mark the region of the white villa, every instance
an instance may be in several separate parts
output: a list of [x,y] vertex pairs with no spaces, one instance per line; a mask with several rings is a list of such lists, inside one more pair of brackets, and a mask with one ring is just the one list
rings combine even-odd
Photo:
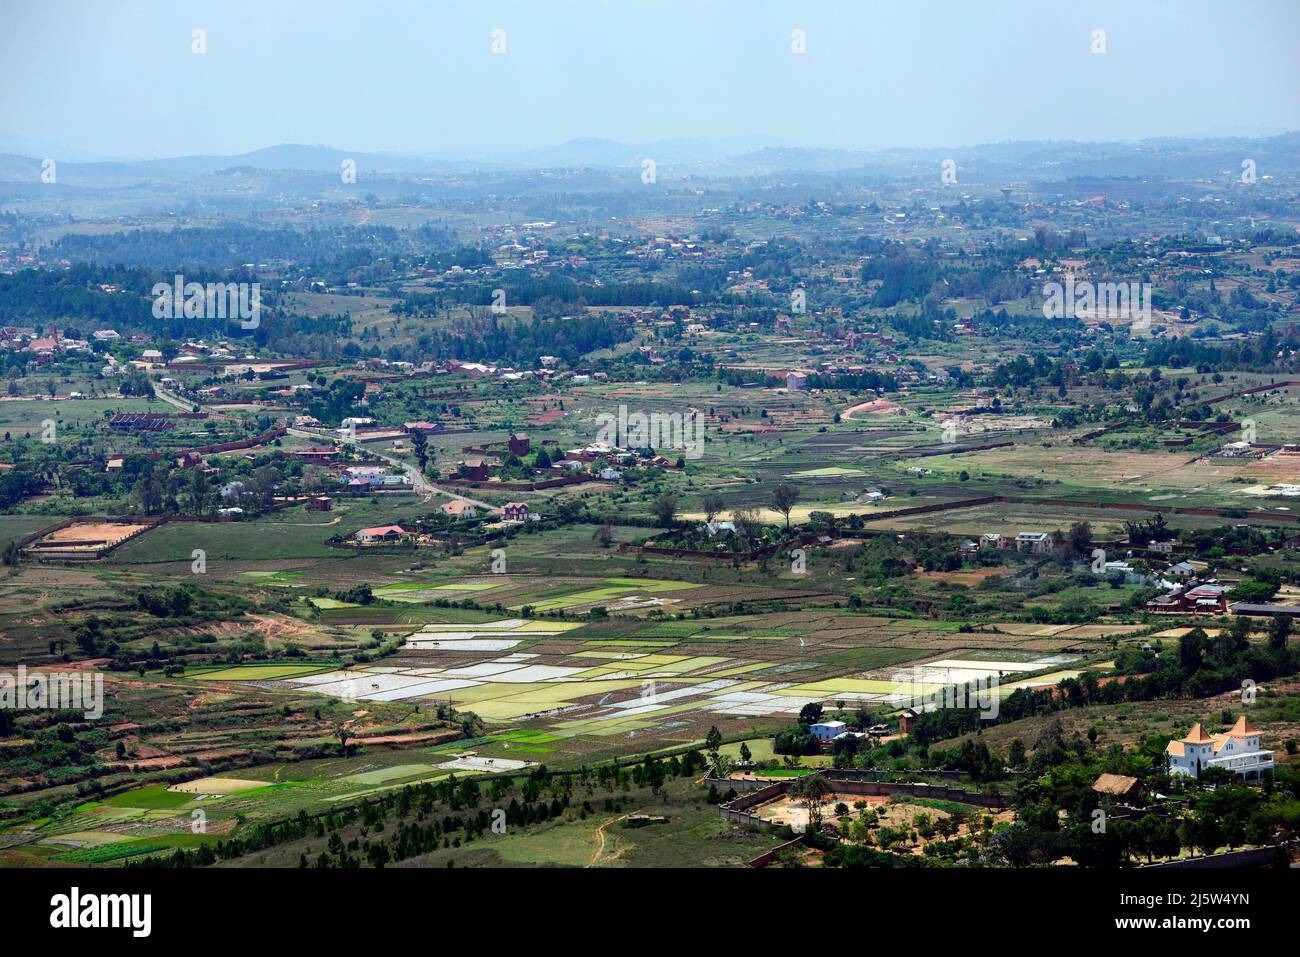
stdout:
[[1170,774],[1182,774],[1197,778],[1202,770],[1214,767],[1220,767],[1247,780],[1257,779],[1266,771],[1271,773],[1274,767],[1273,752],[1260,749],[1260,735],[1243,714],[1229,732],[1209,735],[1199,723],[1195,724],[1186,737],[1169,743],[1166,749]]
[[810,725],[809,730],[819,742],[829,742],[847,730],[846,722],[835,720],[829,720]]

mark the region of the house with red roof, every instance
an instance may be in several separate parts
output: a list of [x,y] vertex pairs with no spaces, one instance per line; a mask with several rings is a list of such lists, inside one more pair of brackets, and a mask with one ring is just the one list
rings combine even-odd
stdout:
[[399,525],[390,525],[360,529],[354,535],[359,544],[375,544],[401,541],[407,537],[408,532]]
[[504,521],[512,521],[525,522],[530,520],[531,516],[528,504],[521,502],[508,502],[500,509]]
[[472,503],[468,501],[460,499],[456,499],[441,505],[440,510],[443,514],[455,519],[473,518],[477,516],[477,507]]

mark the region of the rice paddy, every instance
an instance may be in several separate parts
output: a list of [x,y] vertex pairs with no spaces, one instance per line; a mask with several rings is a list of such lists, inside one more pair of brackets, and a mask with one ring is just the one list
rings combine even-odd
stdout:
[[[606,747],[610,738],[643,738],[660,746],[699,739],[708,727],[755,721],[778,727],[792,720],[806,704],[839,701],[853,705],[899,707],[955,684],[984,682],[1005,695],[1021,684],[1040,684],[1078,671],[1081,655],[1063,652],[1089,639],[1070,626],[994,624],[977,633],[958,633],[945,623],[892,619],[825,611],[786,612],[715,619],[596,623],[508,617],[474,623],[429,622],[412,631],[397,654],[366,665],[296,674],[287,668],[264,676],[278,685],[355,702],[407,702],[474,712],[490,729],[475,749],[497,757],[511,750],[524,754],[583,754]],[[254,669],[225,669],[200,678],[230,680],[237,671],[256,682]],[[637,587],[660,585],[637,579]],[[611,579],[609,589],[625,584]]]

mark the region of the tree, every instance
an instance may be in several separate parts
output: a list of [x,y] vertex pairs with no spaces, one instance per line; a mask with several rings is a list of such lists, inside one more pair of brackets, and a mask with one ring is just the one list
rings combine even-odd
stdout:
[[1090,554],[1093,537],[1093,533],[1090,523],[1083,521],[1072,523],[1069,529],[1068,537],[1071,553],[1077,557],[1085,557]]
[[771,500],[773,507],[784,516],[786,529],[789,528],[791,511],[800,498],[800,491],[795,485],[788,483],[781,483],[773,489]]
[[428,461],[428,435],[422,430],[417,429],[412,435],[412,442],[419,469],[422,474],[425,472]]
[[719,753],[722,743],[722,737],[716,726],[711,727],[705,738],[705,748],[709,755],[710,759],[711,768],[716,768],[718,764]]
[[651,508],[659,523],[664,527],[670,527],[673,523],[677,509],[677,496],[671,493],[662,493],[653,500]]
[[761,529],[761,524],[755,511],[751,509],[737,509],[732,511],[732,520],[737,532],[747,544],[752,543],[758,536]]
[[715,491],[709,491],[704,493],[701,497],[701,504],[706,516],[706,522],[712,522],[715,518],[722,510],[724,503],[722,495]]
[[1195,628],[1180,637],[1179,642],[1179,664],[1187,673],[1193,673],[1201,667],[1207,636],[1201,628]]
[[823,712],[823,707],[820,703],[810,702],[803,706],[799,714],[798,720],[801,725],[810,725],[819,721]]
[[213,493],[209,479],[204,469],[201,467],[190,470],[189,486],[186,492],[190,513],[196,515],[206,514],[212,510]]
[[742,742],[739,749],[739,756],[743,764],[748,765],[750,762],[752,757],[752,753],[746,743]]
[[809,829],[815,830],[821,827],[822,809],[833,793],[833,789],[829,781],[822,774],[810,774],[798,779],[790,789],[790,794],[807,812]]
[[1289,617],[1278,615],[1271,620],[1268,627],[1268,646],[1275,650],[1282,650],[1287,646],[1287,642],[1292,630],[1292,623]]
[[788,756],[821,754],[821,745],[815,736],[811,734],[806,725],[798,725],[792,728],[777,732],[773,739],[773,753]]
[[566,498],[559,501],[556,507],[556,517],[566,524],[574,522],[583,514],[584,507],[581,501],[575,498]]
[[1144,855],[1150,864],[1155,857],[1167,858],[1176,856],[1181,849],[1177,826],[1174,822],[1164,820],[1155,814],[1147,814],[1137,822],[1137,831],[1134,846],[1135,852]]
[[160,477],[156,474],[151,472],[150,474],[141,476],[131,492],[141,511],[147,514],[156,514],[162,511],[163,499],[163,489]]

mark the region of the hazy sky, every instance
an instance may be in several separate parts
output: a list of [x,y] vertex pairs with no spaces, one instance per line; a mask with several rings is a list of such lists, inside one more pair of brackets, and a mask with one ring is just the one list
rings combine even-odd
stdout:
[[[326,144],[344,149],[435,152],[457,146],[543,146],[582,136],[638,143],[680,137],[767,135],[794,146],[958,146],[1017,139],[1127,140],[1166,135],[1267,134],[1300,127],[1300,0],[1131,0],[1067,3],[1060,0],[802,0],[598,0],[499,2],[460,0],[276,0],[164,3],[147,0],[0,0],[0,134],[115,157],[157,157],[196,153],[233,154],[277,143]],[[205,29],[207,53],[191,53],[191,31]],[[492,31],[505,30],[506,53],[492,53]],[[795,29],[806,31],[806,54],[791,51]],[[1105,30],[1105,54],[1092,53],[1093,30]]]

